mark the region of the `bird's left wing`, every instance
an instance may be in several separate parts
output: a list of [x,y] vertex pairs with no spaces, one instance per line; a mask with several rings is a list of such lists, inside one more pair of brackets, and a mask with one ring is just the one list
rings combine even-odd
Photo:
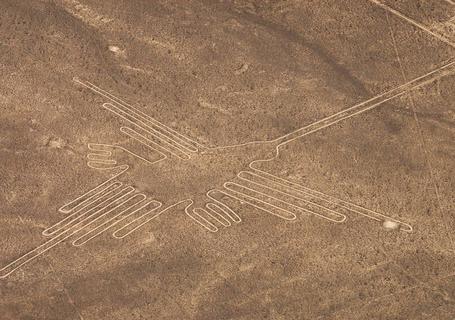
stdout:
[[146,114],[130,104],[97,86],[90,82],[76,78],[72,79],[78,84],[107,99],[108,101],[101,106],[107,110],[126,121],[130,126],[126,127],[121,127],[120,131],[124,134],[154,149],[166,157],[176,157],[183,160],[191,159],[191,155],[205,148],[196,141],[178,132]]

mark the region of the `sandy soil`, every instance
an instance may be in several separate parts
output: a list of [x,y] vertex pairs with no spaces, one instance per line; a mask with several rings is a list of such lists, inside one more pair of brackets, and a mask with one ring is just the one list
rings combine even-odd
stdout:
[[116,319],[194,319],[201,320],[298,319],[359,320],[368,319],[455,319],[455,177],[455,4],[449,0],[346,0],[225,0],[116,0],[0,0],[0,313],[0,319],[77,319],[81,320]]

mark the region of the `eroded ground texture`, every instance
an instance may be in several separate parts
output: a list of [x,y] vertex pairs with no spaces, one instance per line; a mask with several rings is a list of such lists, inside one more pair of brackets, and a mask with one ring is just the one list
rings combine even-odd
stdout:
[[450,0],[102,0],[0,0],[0,319],[158,320],[185,319],[209,320],[302,319],[358,320],[371,319],[455,319],[455,142],[455,3]]

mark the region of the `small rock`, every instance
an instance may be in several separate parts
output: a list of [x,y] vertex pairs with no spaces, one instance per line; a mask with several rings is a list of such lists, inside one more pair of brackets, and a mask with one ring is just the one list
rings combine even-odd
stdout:
[[50,137],[46,145],[50,148],[56,148],[60,149],[64,147],[66,144],[66,142],[62,139],[58,137]]
[[125,50],[120,49],[118,46],[115,46],[112,45],[108,46],[109,51],[113,52],[117,57],[120,57],[124,58],[126,57]]
[[112,46],[112,45],[107,48],[110,50],[110,51],[115,53],[120,52],[120,48],[116,46]]
[[384,220],[383,227],[388,230],[393,230],[398,229],[399,225],[398,223],[393,221],[387,220],[385,222]]

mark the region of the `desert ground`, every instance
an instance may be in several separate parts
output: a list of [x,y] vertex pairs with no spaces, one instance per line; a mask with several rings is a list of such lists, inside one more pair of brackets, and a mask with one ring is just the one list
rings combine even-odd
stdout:
[[5,320],[181,320],[305,320],[385,320],[455,320],[455,22],[455,1],[449,0],[25,0],[0,0],[0,319]]

